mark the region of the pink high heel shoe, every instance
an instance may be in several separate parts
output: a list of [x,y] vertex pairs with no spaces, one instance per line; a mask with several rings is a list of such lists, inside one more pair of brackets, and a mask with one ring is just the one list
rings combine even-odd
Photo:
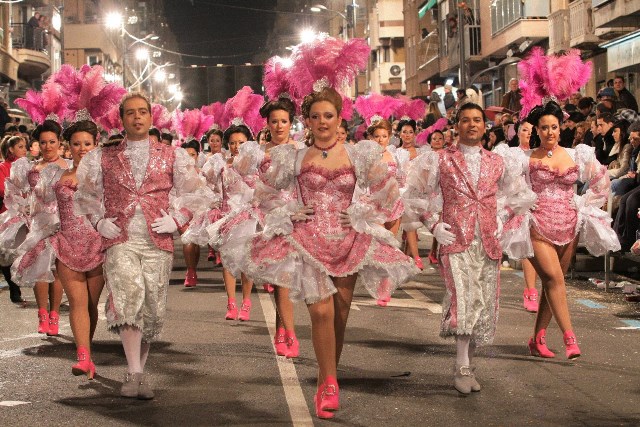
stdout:
[[58,336],[59,334],[59,315],[56,311],[51,311],[49,314],[49,327],[47,333],[48,336]]
[[227,309],[228,309],[226,314],[225,317],[226,320],[236,320],[238,316],[238,310],[234,299],[229,298],[228,300]]
[[286,337],[286,333],[284,328],[278,328],[275,336],[274,343],[275,348],[277,356],[286,356],[288,351],[288,347]]
[[424,265],[422,260],[421,257],[417,256],[413,258],[414,259],[416,267],[422,270],[424,269]]
[[580,356],[581,354],[579,347],[578,347],[576,338],[574,332],[569,330],[563,334],[563,338],[565,345],[566,357],[569,359],[574,359]]
[[536,289],[531,289],[525,288],[523,295],[523,305],[525,309],[529,312],[538,312],[538,293]]
[[273,293],[274,291],[274,286],[270,284],[264,284],[263,287],[264,290],[269,293]]
[[72,374],[75,376],[85,375],[86,374],[89,380],[93,380],[96,372],[95,365],[91,360],[89,355],[89,351],[84,346],[79,346],[77,350],[77,358],[78,362],[72,366]]
[[39,309],[38,312],[39,325],[38,326],[38,333],[40,333],[45,334],[49,332],[49,315],[46,309]]
[[314,397],[315,408],[317,417],[323,419],[329,419],[333,418],[335,414],[330,411],[339,409],[337,381],[331,377],[327,377],[324,383],[319,386],[316,394]]
[[252,300],[246,299],[244,300],[243,300],[238,318],[241,321],[250,321],[251,301]]
[[197,283],[197,275],[195,270],[193,269],[188,269],[186,275],[184,283],[184,287],[190,288],[191,287],[196,287]]
[[531,355],[544,358],[554,358],[555,354],[549,350],[546,344],[546,329],[541,329],[536,335],[534,341],[534,337],[530,338],[528,345]]
[[295,332],[291,331],[286,331],[285,335],[288,351],[287,349],[286,358],[297,358],[299,355],[299,342],[296,337]]

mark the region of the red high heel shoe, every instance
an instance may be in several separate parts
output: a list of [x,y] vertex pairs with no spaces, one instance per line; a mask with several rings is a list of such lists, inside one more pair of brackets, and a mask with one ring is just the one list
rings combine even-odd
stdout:
[[430,253],[428,257],[430,264],[438,264],[438,260],[436,255],[434,254],[436,253]]
[[269,293],[273,293],[274,291],[274,286],[270,284],[264,284],[263,287],[264,290]]
[[49,315],[46,309],[39,309],[38,312],[38,320],[39,318],[38,332],[43,334],[48,333],[49,329]]
[[208,249],[208,253],[207,257],[208,261],[214,261],[215,259],[215,252],[211,246],[209,246]]
[[284,328],[277,328],[276,336],[274,340],[274,344],[277,356],[286,356],[288,349],[286,337],[286,333]]
[[246,300],[243,300],[238,318],[241,321],[250,321],[251,301],[248,299],[244,299]]
[[339,401],[339,387],[336,379],[330,376],[325,379],[324,386],[324,396],[321,403],[321,409],[328,411],[335,411],[339,410],[340,406]]
[[336,404],[329,399],[334,399],[335,395],[337,400],[337,382],[335,383],[335,387],[330,387],[327,385],[327,381],[333,379],[328,376],[324,383],[319,386],[316,394],[314,397],[314,401],[316,413],[316,417],[323,419],[331,419],[336,415],[330,411],[328,407],[332,407]]
[[563,338],[565,345],[566,357],[569,359],[574,359],[580,356],[581,354],[579,347],[578,347],[576,338],[574,332],[569,330],[563,334]]
[[228,299],[227,309],[228,309],[226,314],[225,317],[226,320],[236,320],[238,316],[238,310],[235,301],[235,299]]
[[531,355],[544,358],[554,358],[555,354],[549,350],[546,344],[546,329],[541,329],[536,335],[534,341],[534,337],[530,338],[528,345]]
[[89,380],[93,380],[96,372],[94,363],[92,362],[90,358],[88,349],[80,345],[77,350],[77,357],[78,363],[72,366],[72,374],[75,376],[85,375],[86,374]]
[[58,336],[59,334],[59,315],[56,311],[51,311],[49,314],[49,326],[47,334],[49,336]]
[[293,331],[286,331],[285,334],[287,346],[288,349],[286,354],[286,358],[297,358],[299,355],[299,342]]
[[197,284],[197,275],[195,269],[187,269],[187,271],[184,283],[184,287],[190,288],[191,287],[195,287]]

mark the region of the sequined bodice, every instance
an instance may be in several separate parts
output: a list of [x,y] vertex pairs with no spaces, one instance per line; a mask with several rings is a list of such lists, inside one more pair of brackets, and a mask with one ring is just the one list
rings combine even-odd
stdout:
[[34,168],[31,168],[28,173],[27,175],[27,179],[31,189],[33,190],[34,188],[37,184],[40,178],[40,171]]
[[565,245],[575,238],[577,219],[577,210],[572,202],[574,194],[573,186],[578,178],[578,166],[575,165],[562,172],[552,169],[538,161],[530,161],[529,166],[530,178],[532,189],[537,195],[536,209],[532,211],[535,227],[538,233],[551,242],[558,245]]
[[345,230],[339,223],[339,213],[350,206],[356,182],[353,166],[347,166],[332,170],[313,164],[306,164],[301,169],[298,179],[302,199],[305,206],[314,206],[314,214],[310,222],[315,224],[328,234],[340,234]]
[[78,227],[79,223],[83,222],[82,218],[78,217],[74,214],[73,203],[73,198],[74,194],[77,189],[77,184],[73,183],[63,178],[54,184],[54,189],[58,206],[60,221],[60,228],[65,231],[74,228]]
[[530,164],[530,179],[533,191],[538,195],[538,200],[548,198],[557,201],[569,202],[573,197],[574,193],[573,185],[578,178],[578,166],[575,165],[562,172],[557,171],[538,161],[532,161]]

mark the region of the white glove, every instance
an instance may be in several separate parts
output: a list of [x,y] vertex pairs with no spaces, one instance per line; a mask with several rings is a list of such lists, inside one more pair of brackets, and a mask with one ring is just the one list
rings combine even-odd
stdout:
[[498,239],[500,239],[502,235],[503,227],[503,222],[501,218],[499,217],[497,217],[497,228],[495,234],[494,232],[494,236]]
[[443,246],[449,245],[455,242],[455,236],[452,232],[448,231],[451,227],[448,223],[440,222],[435,226],[433,230],[433,234],[438,243]]
[[342,226],[346,228],[351,228],[352,226],[350,216],[347,212],[343,211],[339,213],[339,221]]
[[151,226],[153,231],[160,234],[165,233],[171,234],[177,231],[177,225],[172,216],[168,215],[164,210],[160,210],[163,216],[157,219],[153,222]]
[[97,222],[96,228],[100,235],[108,239],[114,239],[119,236],[121,232],[121,228],[114,224],[115,218],[102,218]]
[[314,213],[314,208],[312,207],[302,206],[297,212],[291,215],[291,220],[295,222],[296,221],[306,221],[311,218]]

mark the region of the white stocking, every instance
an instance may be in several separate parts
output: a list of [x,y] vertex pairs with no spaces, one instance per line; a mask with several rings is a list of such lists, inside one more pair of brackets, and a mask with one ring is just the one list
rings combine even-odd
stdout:
[[467,335],[457,335],[456,338],[456,364],[462,366],[467,366],[470,364],[469,355],[469,348],[471,337]]
[[119,328],[119,333],[125,353],[127,361],[129,373],[138,373],[142,372],[141,359],[141,354],[142,332],[139,328],[129,325],[124,325]]
[[150,347],[150,343],[145,341],[143,341],[141,346],[140,361],[141,368],[141,372],[144,372],[145,365],[149,354]]

